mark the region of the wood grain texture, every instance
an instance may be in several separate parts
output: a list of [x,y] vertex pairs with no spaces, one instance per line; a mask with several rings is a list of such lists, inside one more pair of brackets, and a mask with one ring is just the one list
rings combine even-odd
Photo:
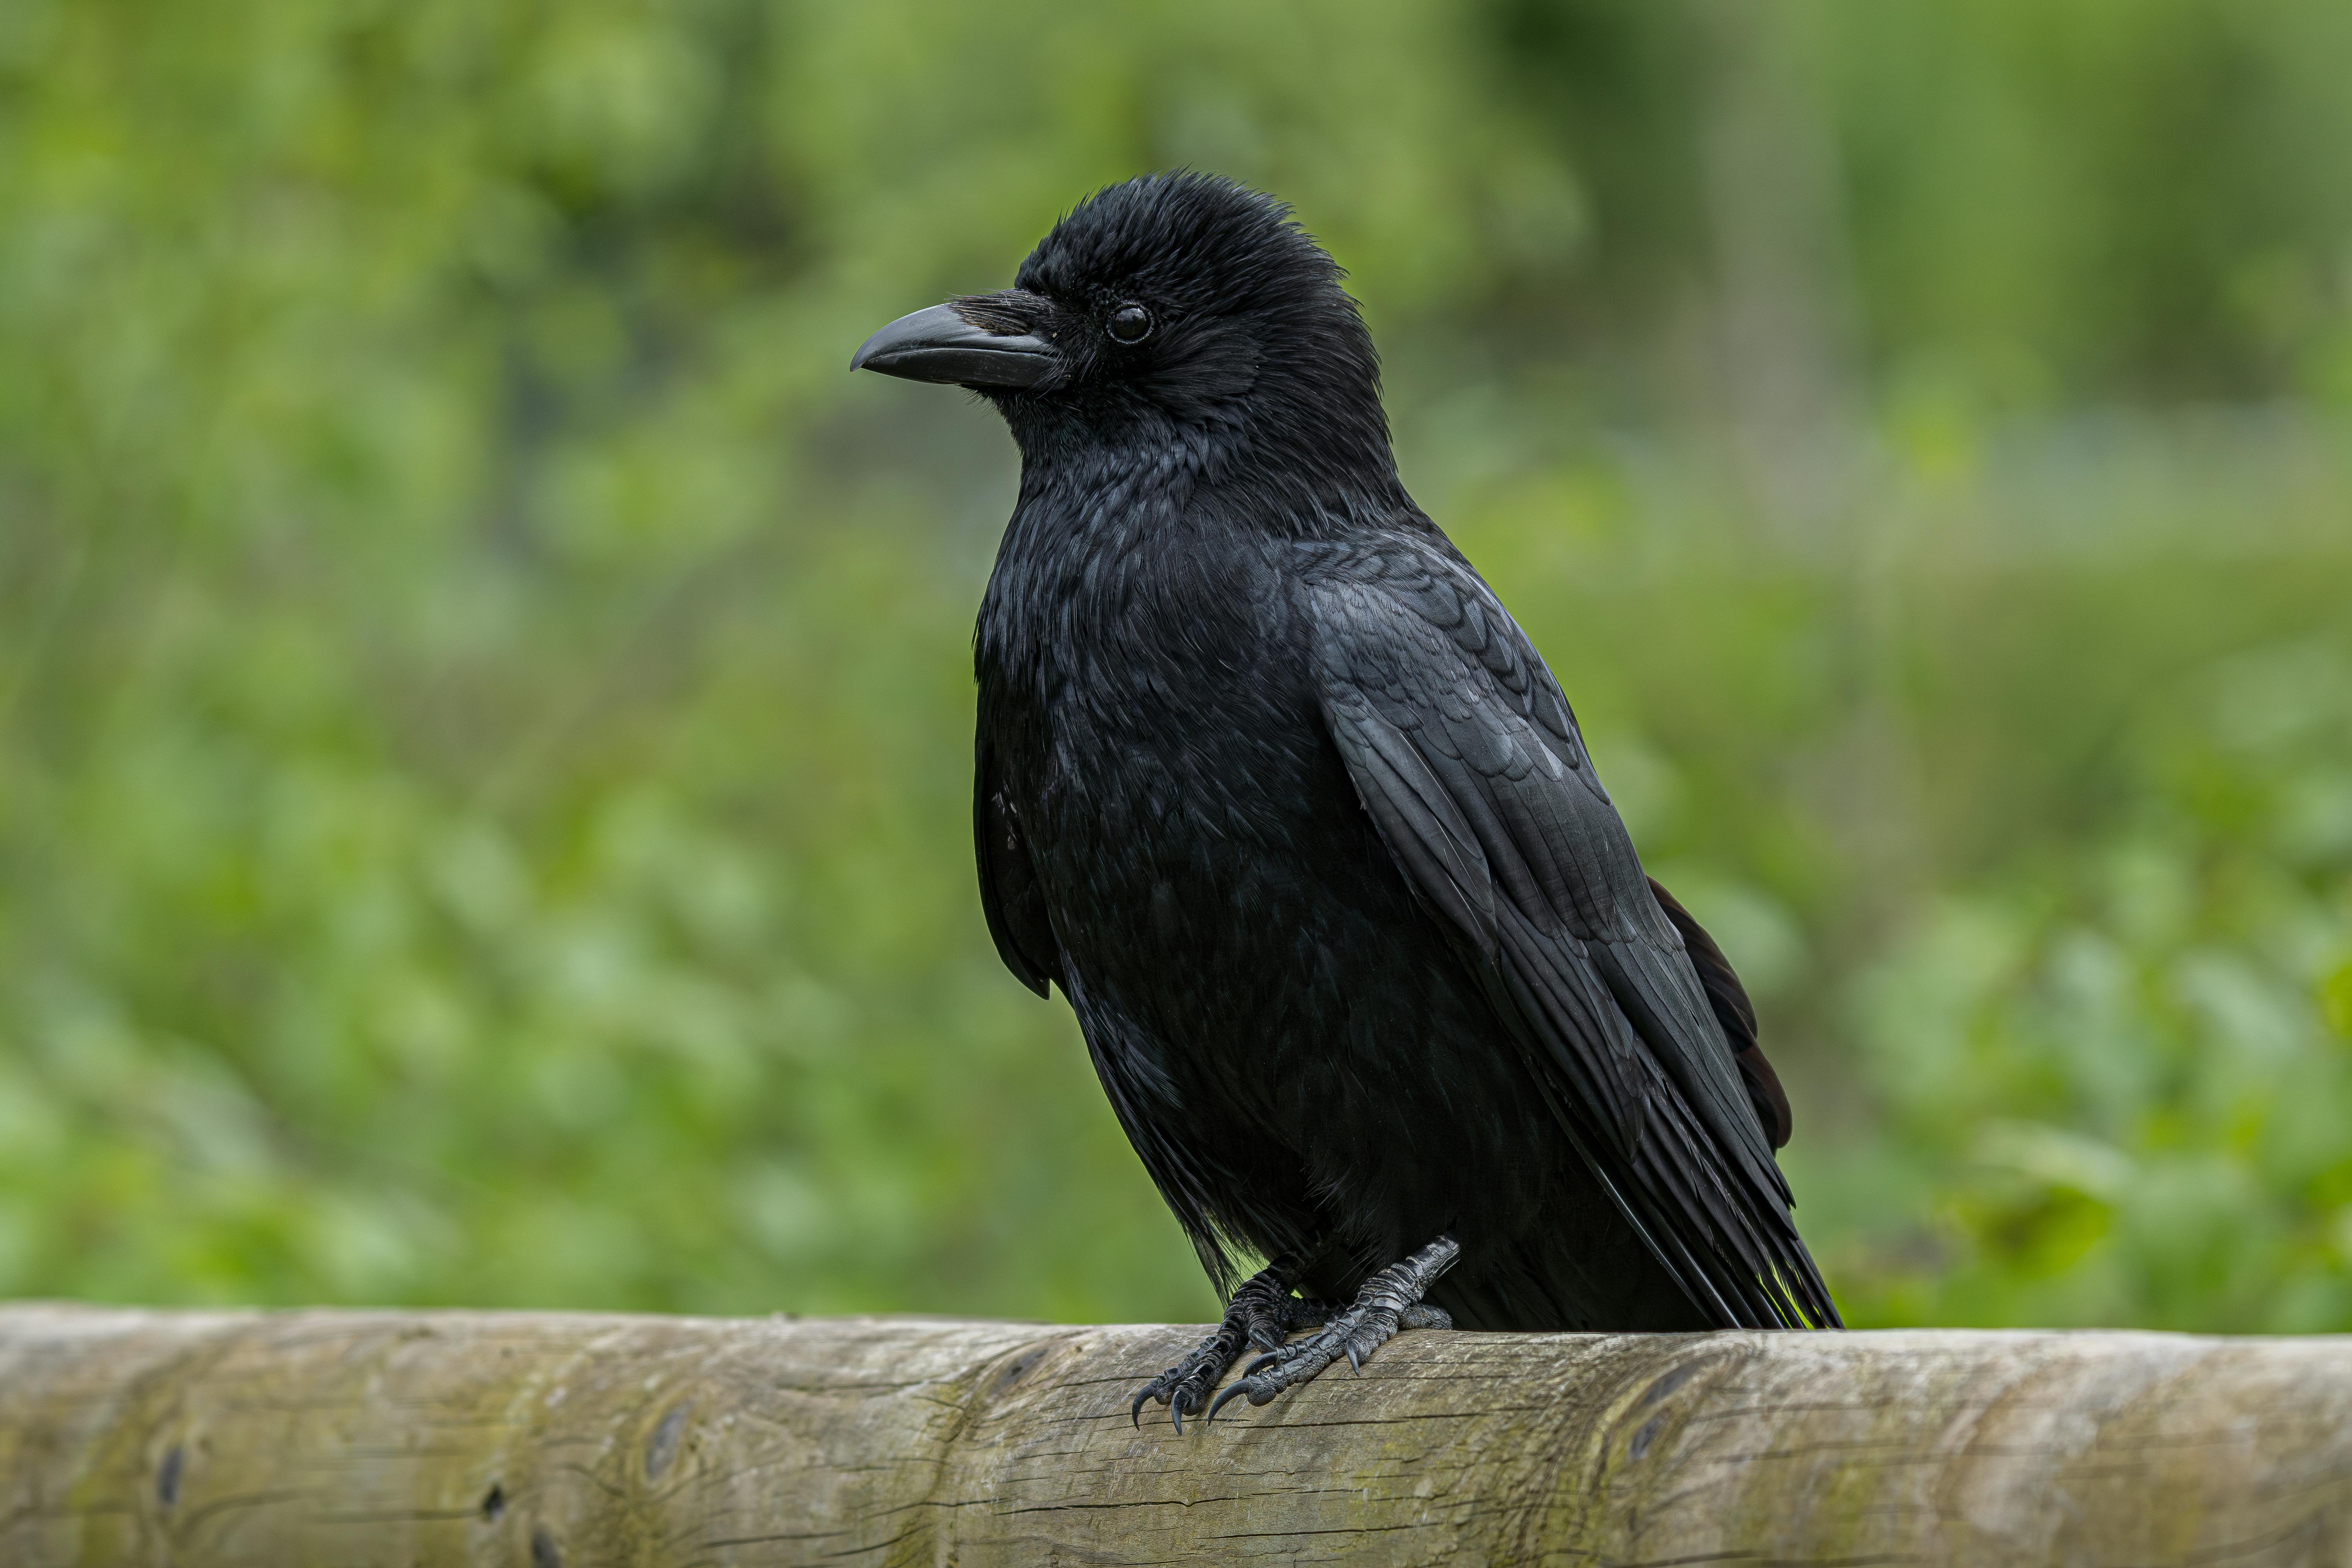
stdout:
[[1202,1331],[916,1320],[743,1321],[471,1312],[163,1313],[28,1304],[0,1310],[0,1561],[9,1564],[742,1564],[1278,1563],[1957,1564],[2269,1565],[2352,1563],[2352,1341],[2017,1332],[1523,1336],[1422,1332],[1402,1335],[1357,1377],[1341,1369],[1282,1402],[1178,1437],[1160,1417],[1131,1429],[1128,1396]]

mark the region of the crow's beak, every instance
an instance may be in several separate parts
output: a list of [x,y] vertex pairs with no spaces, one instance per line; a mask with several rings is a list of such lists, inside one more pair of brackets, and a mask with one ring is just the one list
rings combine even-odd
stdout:
[[857,350],[849,366],[909,379],[976,387],[1024,388],[1034,385],[1055,371],[1056,360],[1050,343],[1033,334],[993,331],[968,321],[951,304],[941,304],[901,317],[873,334]]

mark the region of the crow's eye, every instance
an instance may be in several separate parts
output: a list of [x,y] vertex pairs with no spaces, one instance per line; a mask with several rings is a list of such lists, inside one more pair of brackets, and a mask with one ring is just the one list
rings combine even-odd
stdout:
[[1121,307],[1111,314],[1107,324],[1107,331],[1113,340],[1123,344],[1134,344],[1141,342],[1150,334],[1154,324],[1151,313],[1141,305],[1129,304]]

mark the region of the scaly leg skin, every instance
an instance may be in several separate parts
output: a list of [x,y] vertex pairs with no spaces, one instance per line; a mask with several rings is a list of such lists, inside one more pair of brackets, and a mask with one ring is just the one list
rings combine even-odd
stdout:
[[1266,1405],[1285,1389],[1307,1382],[1344,1354],[1359,1373],[1363,1361],[1402,1329],[1453,1327],[1449,1314],[1420,1300],[1429,1288],[1458,1258],[1461,1247],[1450,1237],[1443,1236],[1401,1261],[1368,1278],[1352,1303],[1331,1318],[1318,1333],[1260,1356],[1209,1408],[1203,1426],[1230,1400],[1245,1396],[1252,1406]]
[[1337,1309],[1330,1303],[1298,1299],[1288,1292],[1301,1265],[1293,1255],[1285,1255],[1239,1287],[1216,1330],[1176,1364],[1167,1369],[1137,1394],[1130,1406],[1131,1422],[1139,1427],[1139,1413],[1146,1402],[1154,1399],[1170,1407],[1176,1430],[1181,1435],[1183,1415],[1202,1411],[1213,1389],[1246,1345],[1266,1352],[1280,1348],[1290,1331],[1326,1323]]

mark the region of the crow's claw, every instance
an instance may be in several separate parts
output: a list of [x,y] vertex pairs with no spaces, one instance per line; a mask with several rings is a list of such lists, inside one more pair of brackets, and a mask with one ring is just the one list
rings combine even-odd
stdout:
[[1260,1356],[1209,1405],[1203,1426],[1230,1401],[1244,1396],[1253,1406],[1265,1405],[1285,1390],[1311,1380],[1343,1355],[1360,1375],[1364,1361],[1402,1329],[1452,1327],[1451,1319],[1444,1310],[1421,1301],[1420,1297],[1459,1255],[1459,1246],[1450,1237],[1442,1237],[1402,1261],[1370,1276],[1351,1303],[1316,1333]]
[[1170,1407],[1176,1430],[1181,1436],[1184,1414],[1200,1411],[1232,1360],[1233,1352],[1221,1350],[1222,1330],[1145,1386],[1136,1394],[1130,1405],[1130,1422],[1139,1429],[1139,1413],[1146,1403],[1154,1399]]
[[1145,1404],[1154,1399],[1170,1407],[1174,1426],[1181,1434],[1183,1415],[1202,1413],[1222,1377],[1247,1345],[1269,1352],[1278,1351],[1290,1330],[1324,1323],[1333,1310],[1324,1302],[1300,1300],[1289,1294],[1290,1282],[1299,1269],[1296,1260],[1286,1255],[1244,1284],[1235,1294],[1216,1331],[1137,1394],[1130,1405],[1130,1423],[1139,1429],[1139,1414]]
[[1223,1390],[1210,1406],[1202,1422],[1203,1426],[1213,1423],[1216,1413],[1234,1399],[1245,1396],[1254,1406],[1271,1402],[1279,1389],[1277,1385],[1259,1377],[1246,1375]]

